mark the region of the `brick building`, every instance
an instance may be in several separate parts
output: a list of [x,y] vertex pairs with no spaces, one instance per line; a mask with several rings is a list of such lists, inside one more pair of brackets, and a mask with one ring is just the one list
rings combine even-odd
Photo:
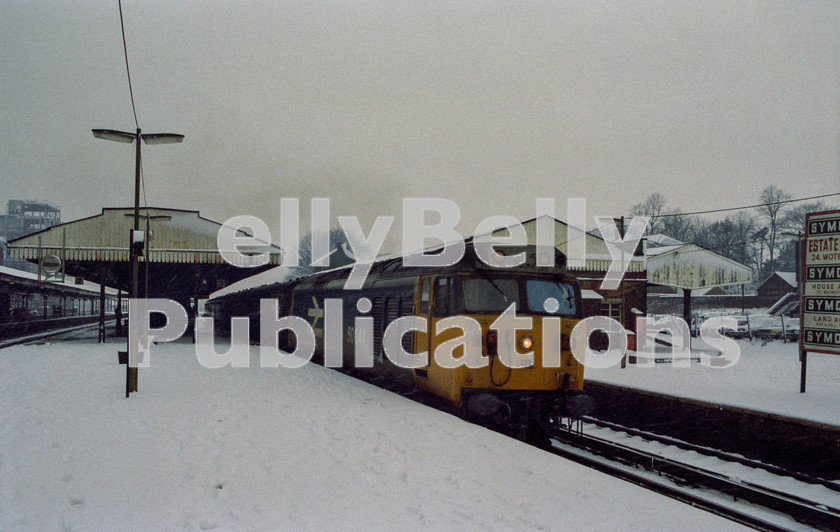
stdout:
[[788,293],[795,293],[797,290],[796,272],[774,272],[757,288],[756,292],[759,297],[769,297],[778,298]]

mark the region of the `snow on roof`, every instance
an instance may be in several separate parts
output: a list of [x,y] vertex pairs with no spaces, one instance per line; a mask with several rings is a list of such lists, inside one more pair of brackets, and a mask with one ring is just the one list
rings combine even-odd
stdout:
[[246,278],[231,284],[209,295],[209,299],[220,297],[246,290],[268,285],[285,283],[302,276],[297,268],[286,266],[277,266]]
[[775,316],[786,314],[788,311],[793,310],[799,305],[799,293],[791,292],[784,295],[768,309],[768,314]]
[[681,245],[685,243],[664,234],[659,234],[647,235],[646,237],[649,245],[658,246],[662,246]]
[[678,249],[687,245],[688,244],[679,243],[681,244],[664,246],[648,247],[645,252],[647,256],[656,256]]
[[793,287],[797,286],[796,276],[796,272],[777,272],[779,271],[773,273]]

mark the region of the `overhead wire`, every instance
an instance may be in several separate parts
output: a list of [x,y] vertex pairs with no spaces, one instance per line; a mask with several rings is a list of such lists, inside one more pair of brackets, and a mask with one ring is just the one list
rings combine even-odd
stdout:
[[[139,131],[139,121],[137,115],[132,83],[131,79],[129,62],[127,50],[127,43],[126,39],[123,13],[122,9],[121,0],[118,0],[118,4],[120,19],[125,62],[128,83],[133,114],[136,127]],[[144,208],[148,208],[148,204],[145,186],[145,179],[141,158],[140,169],[140,177],[143,195],[143,202]],[[136,142],[141,142],[142,138],[137,138]]]
[[[713,213],[731,211],[743,210],[762,207],[769,204],[773,205],[800,202],[840,195],[840,192],[787,200],[737,207],[716,209],[686,213],[672,213],[660,215],[656,218],[683,216],[688,216]],[[585,237],[586,235],[593,234],[595,230],[588,231],[574,228],[582,234],[575,236],[557,245],[562,245]],[[731,245],[726,248],[733,247]]]
[[[737,210],[744,210],[763,207],[767,205],[778,205],[813,200],[840,195],[840,192],[809,197],[778,201],[733,208],[719,209],[703,211],[699,211],[690,213],[673,213],[660,215],[658,218],[667,217],[686,216],[713,213]],[[759,240],[752,240],[733,243],[716,249],[713,251],[721,251],[746,246],[751,244],[755,244]],[[701,252],[706,250],[704,246],[699,246],[700,249],[681,251],[677,251],[684,254],[696,252]]]
[[759,208],[768,205],[779,205],[789,203],[805,201],[840,195],[840,191],[836,193],[833,193],[809,197],[795,199],[775,201],[752,205],[746,206],[708,210],[685,213],[670,213],[658,215],[657,218],[685,216],[723,212]]
[[[125,33],[121,0],[118,0],[118,4],[120,17],[121,29],[125,61],[127,75],[132,107],[136,128],[139,129],[139,122],[137,118],[137,115],[131,80]],[[140,142],[139,138],[136,142]]]

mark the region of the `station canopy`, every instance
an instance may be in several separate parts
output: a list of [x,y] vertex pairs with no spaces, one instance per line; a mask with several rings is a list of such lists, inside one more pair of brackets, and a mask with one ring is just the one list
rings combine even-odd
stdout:
[[[595,231],[587,232],[576,228],[565,222],[550,216],[544,215],[521,222],[528,244],[537,245],[537,227],[539,223],[546,223],[549,234],[553,234],[555,247],[567,256],[567,268],[574,272],[586,271],[605,272],[615,269],[620,269],[627,272],[643,272],[645,268],[645,258],[639,253],[628,254],[625,258],[627,265],[617,263],[610,253],[607,242]],[[510,235],[510,228],[496,229],[491,234],[496,237]],[[488,239],[490,234],[482,234],[471,237],[478,242]]]
[[749,283],[752,278],[751,270],[746,266],[695,244],[679,243],[658,246],[650,244],[657,241],[652,237],[645,252],[647,259],[647,279],[650,284],[660,285],[689,290]]
[[[259,251],[268,253],[268,263],[257,267],[229,264],[220,254],[217,244],[217,236],[222,224],[202,217],[195,211],[149,207],[140,209],[140,231],[145,232],[148,224],[149,234],[145,251],[139,259],[139,288],[142,296],[148,278],[148,297],[165,297],[177,300],[193,297],[205,298],[212,292],[241,279],[280,264],[282,252],[279,247],[267,243]],[[131,282],[131,269],[129,245],[130,232],[134,226],[134,208],[104,208],[101,214],[62,224],[10,241],[8,245],[9,256],[38,263],[44,256],[53,255],[61,259],[67,274],[88,279],[129,291]]]

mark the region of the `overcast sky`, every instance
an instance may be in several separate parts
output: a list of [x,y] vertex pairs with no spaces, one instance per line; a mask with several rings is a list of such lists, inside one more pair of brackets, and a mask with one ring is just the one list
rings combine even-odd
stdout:
[[[586,197],[589,215],[622,215],[655,191],[686,212],[756,203],[761,187],[777,183],[798,198],[840,191],[840,2],[821,2],[454,2],[375,1],[367,2],[123,1],[123,12],[138,120],[143,131],[185,133],[184,144],[143,147],[148,205],[190,209],[219,222],[240,213],[262,217],[279,235],[279,198],[331,197],[334,215],[358,215],[367,228],[376,215],[400,216],[403,197],[438,197],[456,200],[463,212],[462,234],[470,234],[478,221],[496,213],[533,218],[535,197],[555,197],[562,219],[567,197]],[[93,138],[91,128],[135,129],[125,67],[117,1],[0,1],[0,199],[42,198],[60,206],[64,222],[99,213],[101,208],[133,205],[134,147]]]

